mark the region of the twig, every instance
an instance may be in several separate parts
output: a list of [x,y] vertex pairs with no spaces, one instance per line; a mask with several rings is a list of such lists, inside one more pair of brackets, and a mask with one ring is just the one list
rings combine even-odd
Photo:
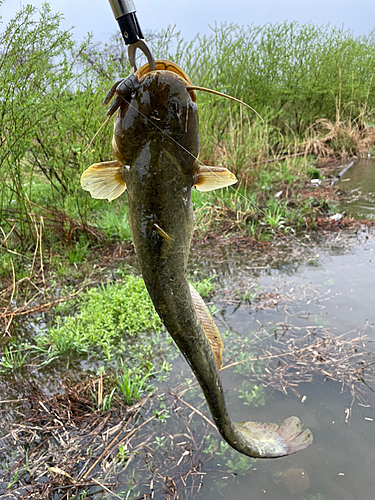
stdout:
[[202,413],[196,408],[185,401],[177,394],[174,394],[174,395],[177,399],[183,403],[188,407],[199,415],[210,425],[216,430],[218,430],[217,429],[213,423]]
[[0,317],[16,316],[20,316],[44,311],[54,306],[59,303],[69,300],[79,294],[83,289],[89,285],[89,282],[86,282],[80,289],[65,297],[43,304],[33,307],[35,308],[25,309],[22,307],[11,313],[1,313]]
[[123,497],[121,497],[113,492],[114,491],[109,490],[105,485],[101,483],[97,480],[95,478],[91,478],[91,480],[108,492],[113,496],[120,499],[120,500],[124,500]]

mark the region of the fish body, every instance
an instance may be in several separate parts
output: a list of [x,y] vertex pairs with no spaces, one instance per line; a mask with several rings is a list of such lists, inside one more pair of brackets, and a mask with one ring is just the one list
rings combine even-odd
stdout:
[[201,298],[189,283],[187,277],[187,266],[193,230],[194,218],[191,192],[194,186],[203,191],[235,183],[235,177],[225,169],[200,166],[197,160],[199,149],[198,111],[194,94],[186,88],[191,83],[180,68],[175,69],[173,63],[166,69],[159,69],[145,73],[141,78],[142,85],[127,103],[123,104],[116,119],[112,144],[115,162],[107,162],[103,168],[98,164],[89,168],[82,176],[82,186],[90,191],[94,197],[105,197],[109,199],[120,190],[127,189],[129,204],[129,225],[144,281],[153,303],[162,321],[192,369],[202,389],[216,426],[224,439],[235,449],[249,456],[262,458],[283,456],[303,449],[313,441],[310,430],[303,430],[298,417],[287,418],[282,425],[249,422],[241,423],[232,422],[227,411],[220,375],[222,344],[219,333]]

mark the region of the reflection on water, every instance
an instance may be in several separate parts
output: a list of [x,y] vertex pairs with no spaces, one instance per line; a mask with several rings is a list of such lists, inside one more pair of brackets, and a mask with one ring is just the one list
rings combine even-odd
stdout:
[[374,157],[369,159],[364,159],[357,162],[347,171],[337,185],[347,192],[349,193],[349,198],[340,203],[340,210],[344,211],[352,215],[364,216],[368,218],[375,218],[375,161]]

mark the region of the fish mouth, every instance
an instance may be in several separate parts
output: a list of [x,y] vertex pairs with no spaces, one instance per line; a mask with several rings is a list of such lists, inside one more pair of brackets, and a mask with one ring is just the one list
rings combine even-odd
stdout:
[[[166,60],[155,60],[155,71],[168,71],[176,74],[182,78],[187,86],[192,86],[192,82],[186,73],[176,63]],[[151,73],[149,63],[147,63],[137,70],[136,74],[139,80],[140,80],[148,74]],[[190,96],[193,102],[196,102],[196,93],[192,90],[188,90]]]

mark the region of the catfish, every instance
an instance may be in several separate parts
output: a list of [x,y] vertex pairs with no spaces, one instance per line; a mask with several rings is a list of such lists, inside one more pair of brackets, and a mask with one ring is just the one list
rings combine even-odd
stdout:
[[223,344],[218,330],[204,302],[187,280],[187,266],[194,225],[192,190],[208,191],[234,184],[238,179],[224,167],[209,167],[202,165],[197,158],[199,153],[199,135],[198,112],[195,95],[188,77],[180,67],[168,61],[156,61],[156,71],[150,71],[147,64],[136,72],[141,86],[121,105],[115,121],[112,147],[115,160],[92,165],[82,174],[81,185],[95,198],[113,200],[127,190],[129,209],[129,226],[144,282],[156,310],[165,326],[193,371],[203,392],[216,426],[224,440],[237,451],[251,457],[274,458],[288,455],[304,449],[312,442],[313,437],[309,429],[303,430],[300,420],[295,416],[287,418],[279,427],[276,423],[233,422],[228,413],[219,371],[222,365]]

